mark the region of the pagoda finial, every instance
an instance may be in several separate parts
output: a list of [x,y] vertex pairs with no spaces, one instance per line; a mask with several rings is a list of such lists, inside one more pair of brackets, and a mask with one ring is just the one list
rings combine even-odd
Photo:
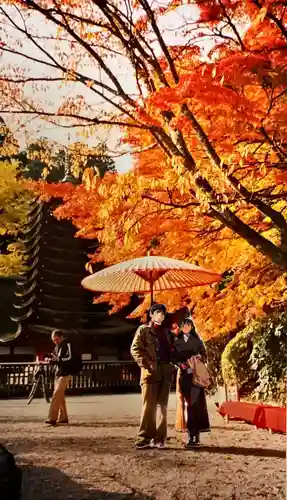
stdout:
[[75,184],[77,184],[77,180],[72,173],[71,170],[69,150],[70,138],[70,133],[68,136],[68,145],[66,149],[65,148],[64,170],[65,174],[64,177],[61,182],[64,183],[69,182]]

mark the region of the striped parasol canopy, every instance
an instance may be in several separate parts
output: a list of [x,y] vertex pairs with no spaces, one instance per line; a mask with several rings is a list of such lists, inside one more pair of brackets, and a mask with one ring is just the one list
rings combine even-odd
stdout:
[[93,274],[87,277],[82,280],[82,286],[90,291],[99,292],[128,293],[151,293],[151,301],[153,304],[153,293],[159,291],[193,287],[211,284],[220,281],[221,275],[212,271],[197,266],[187,262],[166,257],[160,256],[145,256],[111,266]]

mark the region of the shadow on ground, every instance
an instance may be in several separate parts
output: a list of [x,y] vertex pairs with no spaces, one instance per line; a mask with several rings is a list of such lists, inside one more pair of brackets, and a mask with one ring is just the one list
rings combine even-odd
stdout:
[[[50,433],[47,432],[46,435],[39,440],[37,436],[12,439],[9,440],[9,445],[13,453],[20,454],[32,453],[37,454],[41,454],[43,448],[49,448],[50,452],[63,452],[67,451],[77,453],[81,452],[86,455],[87,453],[126,455],[133,451],[142,455],[143,451],[136,451],[134,447],[135,437],[117,436],[88,437],[66,436],[57,436],[55,429],[51,429]],[[286,451],[277,449],[257,447],[225,446],[211,446],[203,445],[198,448],[187,449],[183,448],[183,445],[178,438],[172,438],[168,440],[166,449],[162,453],[177,451],[197,453],[198,454],[202,453],[224,455],[250,456],[266,458],[275,458],[284,459],[286,456]],[[151,450],[147,449],[143,452],[149,453]]]
[[13,453],[20,454],[32,453],[41,455],[43,448],[48,449],[50,453],[62,451],[62,453],[69,452],[73,452],[86,454],[90,452],[101,454],[115,454],[119,455],[129,453],[134,446],[135,438],[119,437],[110,436],[100,437],[57,436],[53,429],[49,435],[48,431],[40,440],[38,436],[26,438],[10,438],[8,444]]
[[23,467],[23,473],[22,500],[153,500],[153,498],[142,494],[141,492],[137,491],[119,493],[100,490],[93,486],[83,485],[67,476],[58,469],[45,467]]
[[[197,453],[203,452],[219,454],[224,455],[234,455],[251,456],[255,456],[265,458],[280,458],[284,459],[286,456],[286,452],[283,450],[264,448],[247,448],[236,446],[200,446],[200,448],[195,448],[190,450]],[[189,449],[184,451],[190,451]]]

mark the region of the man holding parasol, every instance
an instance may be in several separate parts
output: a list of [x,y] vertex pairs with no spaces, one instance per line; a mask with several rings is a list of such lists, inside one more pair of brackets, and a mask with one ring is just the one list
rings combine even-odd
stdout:
[[[141,383],[143,403],[141,422],[136,447],[140,449],[148,448],[152,445],[163,449],[167,436],[167,411],[170,389],[172,381],[173,368],[171,364],[171,344],[168,330],[163,325],[166,313],[166,308],[164,304],[154,304],[150,310],[150,322],[139,327],[135,335],[131,348],[131,355],[141,369]],[[160,410],[160,421],[158,427],[156,421],[158,406]]]

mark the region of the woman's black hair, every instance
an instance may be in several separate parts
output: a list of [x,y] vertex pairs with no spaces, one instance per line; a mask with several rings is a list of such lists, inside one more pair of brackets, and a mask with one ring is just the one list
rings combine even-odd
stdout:
[[194,323],[191,316],[188,316],[183,319],[180,325],[180,332],[181,336],[183,333],[182,331],[182,327],[186,324],[191,326],[191,334],[197,337],[201,340],[202,340],[200,336],[196,330]]
[[182,321],[180,327],[182,327],[186,324],[193,326],[193,321],[191,317],[189,316],[187,317],[185,317]]

